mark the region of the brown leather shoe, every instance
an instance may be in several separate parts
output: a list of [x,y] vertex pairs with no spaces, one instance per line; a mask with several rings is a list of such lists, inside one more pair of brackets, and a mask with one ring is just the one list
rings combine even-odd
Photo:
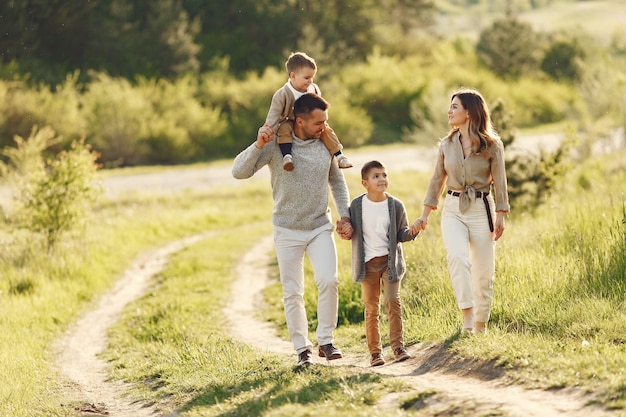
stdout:
[[410,358],[411,358],[411,356],[404,347],[399,347],[394,350],[395,361],[398,362],[406,360]]
[[300,368],[308,366],[312,364],[312,352],[308,349],[305,350],[299,354],[299,358],[298,362],[297,367]]
[[385,364],[385,361],[381,353],[375,353],[371,355],[371,366],[380,366]]
[[319,346],[319,355],[320,357],[324,357],[328,360],[333,360],[342,358],[343,356],[340,350],[337,348],[331,343],[328,344]]

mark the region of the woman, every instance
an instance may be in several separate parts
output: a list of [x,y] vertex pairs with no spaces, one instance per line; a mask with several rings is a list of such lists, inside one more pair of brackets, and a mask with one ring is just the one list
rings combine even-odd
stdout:
[[[476,90],[462,89],[453,94],[448,112],[450,131],[440,142],[435,168],[424,201],[423,214],[411,226],[411,233],[426,229],[430,212],[437,209],[439,199],[446,185],[448,189],[443,206],[441,224],[450,277],[457,303],[463,314],[464,321],[462,331],[469,333],[484,333],[486,324],[489,320],[492,302],[495,267],[495,242],[502,236],[505,226],[504,216],[509,210],[503,143],[493,128],[488,108],[481,94]],[[494,193],[490,192],[493,183]]]

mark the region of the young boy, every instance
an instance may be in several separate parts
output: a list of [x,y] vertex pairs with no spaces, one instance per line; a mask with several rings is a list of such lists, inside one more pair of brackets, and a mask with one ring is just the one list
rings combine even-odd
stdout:
[[[264,127],[269,127],[269,134],[273,135],[277,133],[278,137],[277,141],[283,157],[283,168],[288,171],[292,171],[295,167],[292,152],[293,108],[295,101],[305,93],[315,93],[321,96],[321,92],[318,86],[313,82],[317,69],[314,59],[301,52],[296,52],[291,54],[285,64],[289,78],[283,87],[274,93]],[[332,128],[327,125],[320,138],[331,154],[337,158],[339,168],[349,168],[354,166],[342,152],[343,147]]]
[[380,161],[370,161],[363,166],[361,171],[362,183],[367,192],[351,201],[350,218],[354,230],[351,237],[352,243],[352,267],[354,282],[361,282],[365,313],[366,338],[371,358],[371,366],[380,366],[386,362],[383,356],[379,324],[381,283],[383,288],[385,307],[389,320],[390,344],[396,361],[402,361],[411,357],[404,347],[402,312],[400,294],[400,283],[406,271],[406,264],[403,254],[402,242],[414,240],[419,233],[411,234],[404,205],[401,201],[386,193],[389,183],[385,166]]

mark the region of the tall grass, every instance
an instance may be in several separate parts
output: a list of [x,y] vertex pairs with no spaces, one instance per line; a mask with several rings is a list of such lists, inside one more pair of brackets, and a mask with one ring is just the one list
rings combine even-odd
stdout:
[[[487,338],[461,339],[451,347],[464,356],[496,361],[509,371],[508,376],[526,383],[546,388],[552,387],[581,386],[599,393],[600,400],[612,407],[622,408],[626,405],[623,391],[626,381],[622,371],[626,366],[623,324],[625,319],[624,300],[626,281],[626,229],[624,152],[604,158],[601,162],[588,162],[567,175],[556,193],[532,216],[521,207],[513,207],[504,237],[498,242],[494,306]],[[404,284],[405,308],[408,338],[433,342],[450,337],[462,322],[450,292],[443,250],[438,244],[433,254],[432,240],[440,242],[440,231],[432,227],[420,242],[408,247],[407,254],[414,267]]]

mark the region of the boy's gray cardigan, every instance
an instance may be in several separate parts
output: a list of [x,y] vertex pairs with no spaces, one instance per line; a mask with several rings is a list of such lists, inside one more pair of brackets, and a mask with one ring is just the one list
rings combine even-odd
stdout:
[[[405,208],[401,201],[388,194],[387,199],[390,217],[390,222],[388,234],[389,240],[388,278],[390,282],[395,282],[402,279],[406,271],[406,262],[403,255],[402,242],[410,241],[415,239],[417,235],[410,235],[407,216]],[[365,193],[352,201],[350,207],[350,219],[353,227],[352,242],[352,271],[354,282],[363,282],[365,277],[365,253],[363,237],[362,204]]]

